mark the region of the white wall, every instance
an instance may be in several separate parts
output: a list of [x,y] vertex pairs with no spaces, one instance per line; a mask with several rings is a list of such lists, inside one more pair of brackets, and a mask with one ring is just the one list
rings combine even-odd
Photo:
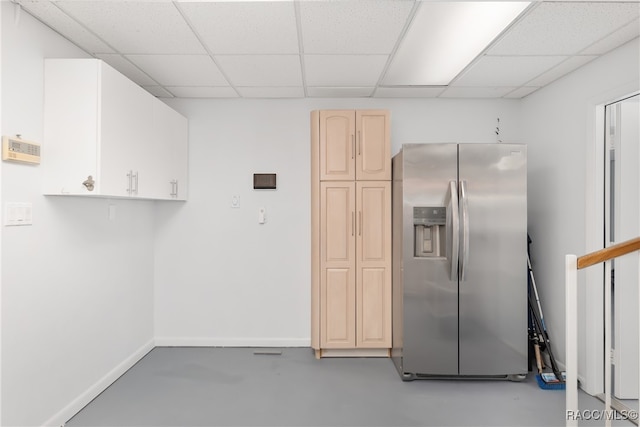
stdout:
[[[222,345],[259,346],[310,345],[310,110],[332,108],[385,108],[391,111],[392,153],[398,152],[401,143],[432,142],[495,142],[496,118],[500,117],[502,139],[506,142],[519,142],[519,100],[464,100],[326,99],[322,100],[172,100],[168,103],[189,118],[189,201],[183,204],[159,204],[156,228],[155,264],[155,326],[158,345]],[[252,173],[277,172],[277,191],[252,190]],[[259,207],[266,207],[267,221],[263,226],[257,223]],[[240,208],[231,208],[232,195],[240,195]]]
[[[119,373],[152,347],[153,335],[153,202],[119,201],[41,196],[42,178],[41,167],[1,162],[2,202],[29,202],[33,204],[33,226],[3,227],[1,252],[2,370],[2,426],[61,425]],[[2,1],[2,135],[22,134],[23,138],[42,143],[43,155],[42,162],[46,162],[46,143],[43,139],[43,57],[82,57],[87,55],[24,12],[15,21],[13,4]],[[116,220],[108,221],[108,204],[116,204]]]
[[[532,262],[554,351],[560,362],[564,361],[565,348],[564,323],[564,254],[581,255],[602,247],[602,216],[601,209],[602,187],[601,165],[598,159],[602,159],[596,133],[604,131],[604,126],[595,122],[603,118],[596,115],[597,106],[616,99],[639,89],[639,43],[636,39],[525,98],[522,102],[522,120],[525,138],[529,146],[529,163],[528,206],[529,228],[532,239]],[[602,294],[602,274],[594,266],[590,273],[596,276],[596,283],[585,282],[585,273],[579,274],[581,339],[580,354],[580,375],[586,380],[586,388],[592,392],[597,392],[598,364],[598,350],[587,346],[586,331],[602,340],[602,303],[588,298],[584,287],[589,286],[595,294]],[[588,305],[590,310],[588,317],[584,309]]]
[[[59,424],[153,345],[154,331],[160,345],[308,345],[310,333],[309,111],[316,109],[341,108],[386,108],[392,112],[392,152],[397,152],[401,143],[430,142],[495,142],[496,117],[500,117],[502,141],[529,143],[529,224],[534,240],[534,266],[558,355],[563,358],[563,261],[565,252],[585,252],[585,187],[578,181],[588,175],[586,141],[590,127],[592,100],[638,87],[638,40],[624,47],[522,100],[371,99],[259,100],[173,100],[169,103],[190,119],[190,195],[187,203],[93,200],[42,196],[40,167],[1,162],[1,202],[33,202],[34,226],[2,228],[1,256],[2,376],[2,426]],[[83,57],[84,53],[24,13],[16,25],[12,4],[2,1],[2,135],[22,134],[24,138],[43,142],[43,162],[47,159],[42,127],[42,62],[44,57]],[[256,172],[278,173],[277,191],[252,191],[252,174]],[[267,211],[267,224],[257,224],[257,209],[263,205]],[[108,204],[116,205],[116,221],[107,220]],[[240,195],[240,209],[231,209],[231,196]]]

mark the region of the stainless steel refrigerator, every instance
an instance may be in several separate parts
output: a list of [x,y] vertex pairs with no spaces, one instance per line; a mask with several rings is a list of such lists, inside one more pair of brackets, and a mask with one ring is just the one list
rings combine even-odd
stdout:
[[393,341],[392,358],[403,380],[427,377],[501,377],[521,380],[528,371],[527,304],[527,213],[526,146],[518,144],[405,144],[393,159],[393,285]]

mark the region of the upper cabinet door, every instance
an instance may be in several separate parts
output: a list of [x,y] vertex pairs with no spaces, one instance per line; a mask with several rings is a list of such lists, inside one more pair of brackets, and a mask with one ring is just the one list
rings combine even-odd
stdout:
[[333,180],[347,181],[352,180],[391,180],[391,168],[390,119],[388,110],[322,110],[320,114],[320,181]]
[[391,180],[391,160],[390,127],[389,112],[385,110],[359,110],[355,112],[356,118],[356,180]]
[[93,194],[82,184],[90,175],[95,181],[95,193],[100,192],[102,181],[98,178],[99,168],[96,160],[99,147],[97,130],[99,126],[99,62],[89,60],[80,60],[46,59],[44,66],[44,128],[43,159],[41,166],[43,170],[43,194]]
[[353,110],[325,110],[320,112],[320,180],[338,180],[343,181],[354,180],[356,176],[355,169],[355,130],[356,126],[355,113]]
[[187,174],[188,154],[187,147],[188,123],[187,119],[162,102],[154,103],[152,110],[154,123],[152,138],[155,161],[152,174],[150,193],[152,198],[166,200],[186,200],[187,188]]
[[153,126],[153,117],[152,113],[153,103],[157,101],[146,91],[111,67],[101,64],[100,113],[99,119],[100,127],[99,163],[102,194],[107,195],[129,197],[145,197],[145,187],[149,187],[150,172],[148,166],[152,151],[151,130]]

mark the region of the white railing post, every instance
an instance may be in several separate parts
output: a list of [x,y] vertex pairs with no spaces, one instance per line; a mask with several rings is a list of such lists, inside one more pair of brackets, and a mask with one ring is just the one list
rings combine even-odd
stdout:
[[577,286],[577,259],[576,255],[566,255],[565,260],[565,281],[566,317],[565,321],[566,325],[566,380],[565,384],[566,392],[566,410],[565,414],[566,422],[566,426],[578,426],[579,409],[578,400],[578,384],[577,380],[578,366],[578,355],[577,351],[578,343],[578,309]]
[[612,295],[611,270],[611,259],[604,262],[605,267],[604,294],[604,344],[605,352],[604,356],[605,366],[604,376],[605,414],[605,427],[611,427],[611,386],[612,364],[611,356],[612,354],[612,330],[611,325],[612,321],[611,317],[612,313],[612,303],[611,299]]

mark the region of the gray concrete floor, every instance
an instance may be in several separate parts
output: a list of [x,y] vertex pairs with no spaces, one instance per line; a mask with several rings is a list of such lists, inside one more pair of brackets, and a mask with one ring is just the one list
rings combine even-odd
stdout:
[[[312,350],[307,348],[284,348],[281,355],[256,355],[254,348],[156,348],[68,422],[68,426],[377,426],[565,426],[564,392],[560,390],[541,390],[531,373],[525,381],[519,383],[491,380],[420,380],[412,382],[401,381],[391,359],[369,358],[315,359]],[[603,408],[598,400],[581,392],[580,408]],[[579,425],[604,425],[603,421],[596,422],[592,420]],[[615,421],[614,425],[633,425],[627,421]]]

